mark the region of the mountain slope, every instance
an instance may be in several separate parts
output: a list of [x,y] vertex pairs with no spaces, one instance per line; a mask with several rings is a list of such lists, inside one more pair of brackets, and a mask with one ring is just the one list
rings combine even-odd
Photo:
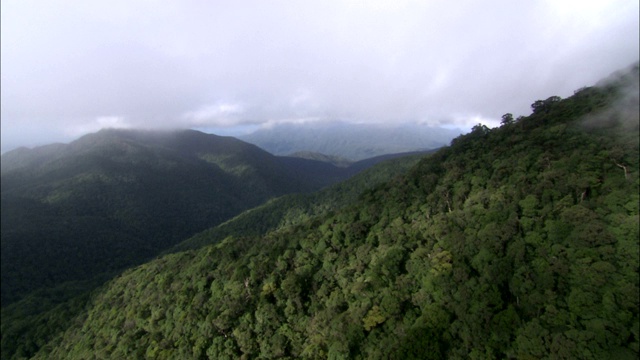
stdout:
[[320,153],[307,151],[299,151],[290,154],[287,156],[297,157],[307,159],[317,160],[327,162],[335,165],[341,167],[348,167],[352,162],[352,161],[336,156],[325,155]]
[[[258,237],[240,236],[197,250],[167,255],[126,272],[92,294],[88,302],[80,302],[70,319],[68,309],[58,309],[41,318],[42,324],[28,328],[31,342],[42,344],[36,358],[266,358],[443,359],[486,358],[637,359],[640,336],[639,324],[638,163],[638,66],[602,87],[583,89],[564,101],[554,97],[534,103],[534,114],[493,130],[480,126],[419,163],[405,175],[362,193],[359,200],[341,209]],[[3,353],[7,345],[26,348],[28,339],[7,335],[3,319]],[[46,319],[66,318],[64,325],[48,330]]]
[[302,223],[314,217],[334,211],[355,202],[363,191],[377,186],[403,174],[424,157],[425,153],[418,154],[392,155],[380,158],[375,158],[355,163],[348,169],[357,174],[347,180],[309,194],[290,194],[271,200],[264,204],[244,212],[230,220],[213,228],[204,231],[178,244],[168,251],[174,252],[197,249],[207,245],[215,244],[230,236],[260,236],[277,229]]
[[[403,156],[397,155],[383,161],[379,159],[365,160],[366,164],[358,164],[356,168],[363,169],[368,165],[374,164],[371,169],[367,169],[347,180],[310,194],[290,194],[272,200],[256,208],[249,210],[222,224],[201,233],[165,251],[174,252],[186,249],[197,249],[207,245],[218,243],[230,235],[239,236],[258,236],[272,230],[304,222],[311,217],[329,212],[357,200],[363,189],[369,189],[405,172],[424,155],[417,154]],[[45,342],[70,325],[72,318],[82,312],[89,295],[86,291],[107,280],[103,278],[94,278],[87,284],[66,283],[53,289],[44,289],[31,294],[23,299],[2,309],[2,358],[10,358],[11,354],[29,357],[37,351]],[[350,173],[355,171],[349,168]]]
[[344,178],[348,175],[344,170],[323,162],[273,156],[256,147],[233,138],[205,134],[194,131],[160,132],[117,130],[105,130],[83,137],[67,145],[58,144],[30,150],[21,149],[2,155],[2,302],[3,306],[40,287],[50,287],[71,280],[87,280],[100,273],[110,273],[151,258],[162,250],[202,230],[222,222],[246,209],[256,206],[270,198],[288,193],[311,191]]

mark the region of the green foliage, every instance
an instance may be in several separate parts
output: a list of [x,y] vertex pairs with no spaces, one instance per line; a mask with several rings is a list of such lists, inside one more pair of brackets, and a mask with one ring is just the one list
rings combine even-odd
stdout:
[[534,102],[531,106],[534,115],[535,114],[548,113],[552,108],[555,104],[562,100],[561,99],[561,98],[557,96],[554,96],[550,97],[545,100],[538,100]]
[[[638,204],[638,131],[625,125],[626,109],[611,111],[623,89],[612,86],[583,89],[568,99],[554,100],[549,108],[498,129],[477,128],[454,141],[451,146],[421,160],[404,175],[363,191],[358,200],[332,211],[321,212],[264,234],[230,236],[201,248],[167,255],[123,273],[92,294],[85,307],[63,331],[58,331],[35,355],[36,359],[79,358],[288,358],[423,359],[552,358],[577,359],[637,358],[639,341]],[[614,116],[619,120],[602,126],[584,125],[584,117]]]
[[501,125],[510,125],[514,123],[515,121],[513,117],[513,114],[509,113],[507,113],[503,115],[501,119]]
[[348,205],[356,201],[363,191],[379,185],[399,176],[407,171],[425,156],[424,154],[409,154],[399,157],[394,156],[390,159],[381,158],[355,163],[353,167],[361,167],[365,169],[346,180],[309,194],[292,194],[273,199],[257,207],[244,212],[236,217],[220,225],[202,232],[176,245],[166,252],[173,252],[196,249],[210,244],[214,244],[229,236],[261,236],[271,231],[303,223],[312,219]]
[[382,312],[380,308],[376,305],[371,308],[363,319],[363,326],[365,330],[369,331],[378,325],[383,323],[386,319],[386,316]]
[[151,259],[165,249],[203,230],[218,224],[271,198],[285,194],[315,190],[352,175],[350,170],[315,161],[276,157],[239,140],[191,131],[173,132],[154,132],[115,130],[104,130],[86,136],[70,144],[10,152],[2,156],[2,262],[2,305],[6,306],[39,288],[53,287],[68,281],[87,281],[99,274],[116,272]]

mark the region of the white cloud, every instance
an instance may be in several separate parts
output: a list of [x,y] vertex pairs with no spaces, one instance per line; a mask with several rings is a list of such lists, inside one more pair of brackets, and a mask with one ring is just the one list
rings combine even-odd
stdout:
[[217,126],[231,126],[240,124],[241,121],[239,116],[245,111],[240,104],[234,103],[226,103],[222,102],[214,104],[202,106],[196,110],[187,112],[182,117],[189,122],[187,123],[194,126],[212,125]]
[[126,121],[123,116],[115,116],[100,116],[92,120],[82,124],[70,126],[64,129],[64,133],[68,136],[73,137],[77,137],[89,133],[97,131],[101,129],[108,128],[127,129],[132,127],[132,125]]
[[287,124],[296,124],[296,125],[317,123],[327,121],[327,119],[319,117],[302,117],[298,118],[284,118],[267,120],[261,124],[261,128],[272,128],[278,125]]
[[99,126],[107,128],[130,128],[132,125],[128,124],[122,116],[101,116],[103,117],[98,117],[95,121]]
[[99,123],[93,121],[104,114],[123,114],[131,127],[155,127],[230,126],[303,119],[334,119],[357,122],[395,122],[416,121],[466,126],[470,120],[453,114],[467,114],[498,121],[501,114],[528,115],[531,102],[554,95],[566,97],[579,87],[587,86],[639,59],[639,2],[626,0],[592,1],[530,1],[494,0],[480,2],[471,0],[397,1],[250,1],[218,2],[196,1],[145,1],[6,0],[1,2],[1,109],[3,139],[43,138],[35,133],[39,128],[92,129]]

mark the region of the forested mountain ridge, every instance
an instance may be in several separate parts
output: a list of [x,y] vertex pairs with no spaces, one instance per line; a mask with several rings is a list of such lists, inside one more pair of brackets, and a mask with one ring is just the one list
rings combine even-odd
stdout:
[[[531,116],[514,119],[506,113],[502,127],[492,130],[480,125],[420,162],[405,175],[363,192],[358,201],[340,209],[261,236],[227,237],[223,242],[200,249],[168,255],[127,271],[93,294],[61,332],[38,334],[35,358],[195,358],[234,359],[239,358],[482,359],[486,358],[637,359],[639,343],[638,246],[638,66],[598,87],[584,88],[565,100],[554,97],[533,102]],[[28,353],[23,342],[8,339],[3,321],[3,343],[15,346],[10,354]],[[68,309],[60,309],[48,316],[64,317]]]
[[[238,216],[222,224],[201,233],[165,251],[169,253],[187,249],[197,249],[208,244],[215,244],[231,234],[238,236],[260,236],[271,230],[303,222],[311,217],[329,212],[356,200],[363,190],[373,187],[405,172],[425,154],[393,154],[354,163],[344,171],[353,176],[347,180],[313,193],[290,194],[269,201],[261,206],[244,212]],[[21,300],[2,308],[2,358],[21,357],[29,357],[33,354],[52,337],[69,326],[72,318],[81,312],[88,297],[87,289],[94,288],[115,274],[111,273],[96,277],[84,282],[68,282],[51,289],[43,289],[30,294]]]
[[149,131],[109,129],[85,136],[69,144],[56,144],[33,149],[19,149],[2,155],[2,283],[2,306],[6,305],[41,287],[52,287],[67,281],[85,281],[100,273],[110,273],[150,259],[161,251],[194,234],[224,221],[271,198],[289,193],[312,191],[350,176],[347,170],[319,161],[274,156],[252,145],[230,137],[223,137],[192,131]]
[[326,155],[317,152],[305,151],[299,151],[292,153],[288,154],[288,156],[322,161],[330,163],[340,167],[347,167],[354,162],[353,161],[337,156]]
[[413,154],[397,154],[365,160],[351,164],[354,172],[364,169],[349,179],[312,193],[286,195],[269,201],[264,204],[246,211],[230,220],[213,228],[204,231],[172,247],[168,252],[173,252],[198,249],[204,246],[215,244],[229,236],[241,237],[254,236],[261,236],[271,231],[302,223],[314,217],[329,213],[357,201],[364,190],[370,189],[403,174],[424,157],[425,153]]
[[229,174],[239,176],[256,175],[265,177],[265,181],[270,181],[281,187],[297,186],[304,190],[316,189],[319,184],[309,184],[298,178],[304,174],[296,175],[295,166],[305,164],[319,167],[326,175],[317,180],[321,186],[331,182],[333,177],[340,177],[339,171],[319,161],[301,161],[296,158],[274,156],[260,149],[256,146],[231,137],[206,134],[194,130],[172,131],[154,131],[111,129],[104,129],[96,133],[87,135],[67,145],[55,144],[36,148],[32,150],[21,148],[2,155],[2,175],[20,170],[32,172],[36,181],[39,176],[48,176],[50,172],[64,173],[75,166],[100,166],[95,160],[110,161],[127,164],[146,164],[158,167],[171,167],[177,162],[191,163],[204,161]]

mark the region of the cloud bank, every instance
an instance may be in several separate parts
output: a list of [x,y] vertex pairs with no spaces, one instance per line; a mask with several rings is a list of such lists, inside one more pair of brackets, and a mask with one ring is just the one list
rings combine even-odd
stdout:
[[81,133],[106,126],[156,128],[221,128],[248,127],[300,119],[318,119],[384,123],[411,122],[467,128],[478,122],[496,126],[502,114],[527,115],[532,101],[554,95],[565,96],[637,60],[639,39],[638,2],[625,0],[591,1],[436,1],[232,1],[136,1],[8,0],[1,2],[1,83],[2,149],[53,141],[65,141]]

